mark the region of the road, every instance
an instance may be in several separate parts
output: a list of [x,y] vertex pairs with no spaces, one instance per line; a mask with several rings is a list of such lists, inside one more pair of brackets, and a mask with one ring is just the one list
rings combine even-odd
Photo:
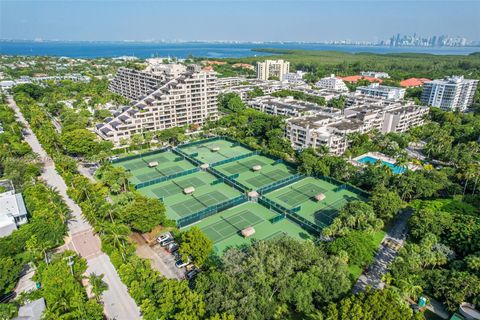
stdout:
[[131,319],[141,319],[140,311],[134,300],[130,296],[126,287],[121,281],[118,274],[107,255],[101,251],[101,245],[99,237],[93,233],[92,227],[82,214],[81,209],[66,193],[67,187],[63,179],[57,172],[53,161],[44,150],[20,110],[11,96],[8,99],[9,106],[14,110],[18,121],[24,125],[27,132],[25,136],[25,140],[31,147],[34,152],[37,153],[44,164],[44,169],[41,178],[49,185],[53,187],[57,190],[71,210],[72,216],[68,224],[69,234],[66,240],[66,244],[59,249],[61,250],[70,249],[74,250],[87,260],[87,274],[93,272],[97,274],[104,274],[104,280],[108,285],[108,290],[103,293],[104,311],[108,319],[124,320]]
[[[391,227],[383,239],[382,244],[375,257],[374,261],[367,270],[362,273],[354,287],[352,292],[356,293],[365,290],[368,285],[374,289],[383,289],[385,284],[383,283],[382,279],[388,270],[389,265],[391,264],[397,255],[398,251],[403,245],[405,240],[407,228],[407,223],[413,211],[409,210],[402,210],[397,216]],[[398,248],[393,248],[395,247],[384,245],[387,240],[398,243]]]

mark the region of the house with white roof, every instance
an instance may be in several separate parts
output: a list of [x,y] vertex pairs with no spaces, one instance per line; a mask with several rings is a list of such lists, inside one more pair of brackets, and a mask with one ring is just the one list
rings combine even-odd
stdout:
[[14,231],[20,226],[28,222],[27,217],[27,212],[23,198],[21,193],[16,193],[12,184],[9,180],[0,180],[0,185],[6,191],[0,194],[0,237],[4,237],[10,235]]

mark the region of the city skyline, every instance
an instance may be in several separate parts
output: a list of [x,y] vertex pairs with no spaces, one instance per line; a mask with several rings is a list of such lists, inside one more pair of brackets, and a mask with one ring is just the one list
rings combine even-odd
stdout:
[[18,40],[103,41],[235,41],[256,42],[279,41],[320,42],[342,41],[379,42],[399,33],[408,35],[416,33],[427,36],[440,35],[460,36],[475,41],[480,40],[480,3],[472,1],[317,1],[303,1],[298,5],[291,1],[200,1],[196,2],[186,1],[143,1],[139,2],[125,1],[16,1],[0,0],[0,38]]

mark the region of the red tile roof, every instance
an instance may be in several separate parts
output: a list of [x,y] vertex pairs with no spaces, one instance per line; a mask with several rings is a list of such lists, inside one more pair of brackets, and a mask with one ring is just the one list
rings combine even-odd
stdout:
[[359,81],[360,80],[366,80],[370,82],[375,82],[382,83],[383,81],[384,80],[372,77],[366,76],[354,75],[352,76],[342,77],[341,79],[346,82],[349,82],[354,83]]
[[400,85],[403,87],[414,87],[421,86],[426,82],[432,81],[430,79],[424,78],[408,78],[410,79],[406,79],[400,82]]
[[218,61],[213,60],[205,62],[208,64],[206,65],[224,65],[227,63],[223,61]]

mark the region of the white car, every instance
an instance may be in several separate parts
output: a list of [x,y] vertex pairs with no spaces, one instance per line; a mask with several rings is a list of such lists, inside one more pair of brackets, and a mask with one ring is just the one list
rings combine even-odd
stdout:
[[164,241],[169,239],[173,239],[173,236],[168,232],[166,233],[161,235],[157,238],[157,242],[160,243]]
[[184,261],[180,259],[181,260],[177,260],[175,264],[177,268],[181,268],[185,267],[190,264],[190,259],[189,259],[186,261]]

